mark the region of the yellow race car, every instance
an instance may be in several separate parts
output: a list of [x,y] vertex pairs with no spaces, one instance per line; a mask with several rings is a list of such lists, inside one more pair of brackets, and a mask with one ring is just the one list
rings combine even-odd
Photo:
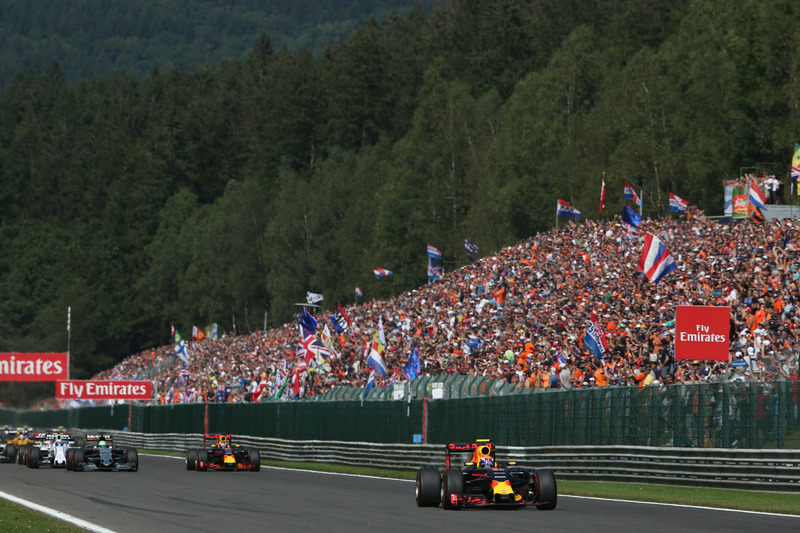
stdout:
[[16,432],[6,431],[3,441],[0,445],[3,449],[0,449],[0,463],[12,463],[17,461],[20,456],[19,452],[23,447],[34,443],[32,429],[28,428],[17,428]]

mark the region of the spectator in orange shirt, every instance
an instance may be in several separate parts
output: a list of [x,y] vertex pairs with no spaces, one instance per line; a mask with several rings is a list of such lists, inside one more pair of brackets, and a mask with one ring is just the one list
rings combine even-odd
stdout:
[[604,387],[608,386],[609,382],[609,376],[607,367],[601,363],[595,363],[595,370],[594,374],[595,382],[596,386],[600,387]]

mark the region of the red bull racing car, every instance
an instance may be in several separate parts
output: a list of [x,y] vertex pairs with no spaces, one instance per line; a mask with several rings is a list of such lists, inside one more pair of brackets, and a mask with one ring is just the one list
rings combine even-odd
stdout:
[[[252,448],[244,448],[231,442],[231,435],[217,434],[213,435],[204,435],[203,449],[187,449],[186,464],[187,470],[205,471],[210,470],[237,471],[260,471],[260,454],[258,449]],[[214,444],[207,445],[210,440]]]
[[[416,502],[419,507],[431,506],[436,507],[441,503],[444,509],[481,508],[518,508],[533,505],[540,510],[553,510],[557,504],[557,489],[555,475],[551,469],[541,469],[534,471],[518,466],[515,461],[499,462],[495,460],[496,446],[488,439],[466,444],[450,444],[446,445],[445,470],[442,476],[437,468],[427,467],[418,470],[416,478]],[[471,454],[470,460],[464,463],[464,469],[451,468],[451,456],[453,454]]]

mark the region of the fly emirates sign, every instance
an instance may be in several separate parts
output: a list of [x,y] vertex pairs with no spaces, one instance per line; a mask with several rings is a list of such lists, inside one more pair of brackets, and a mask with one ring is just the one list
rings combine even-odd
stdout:
[[0,353],[0,381],[54,381],[67,378],[67,353]]
[[730,307],[696,306],[677,306],[676,310],[675,359],[713,360],[722,361],[728,361],[729,355]]
[[108,399],[131,400],[152,400],[152,382],[148,381],[85,381],[71,380],[69,381],[57,381],[56,386],[56,399],[65,399],[102,400]]

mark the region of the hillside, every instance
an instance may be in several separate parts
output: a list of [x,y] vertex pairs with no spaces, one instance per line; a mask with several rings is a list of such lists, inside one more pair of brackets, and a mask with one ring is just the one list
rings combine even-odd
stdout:
[[286,47],[293,51],[305,46],[317,56],[328,46],[345,41],[371,16],[383,21],[395,11],[402,15],[417,4],[429,12],[434,0],[359,0],[344,2],[328,0],[231,0],[223,2],[204,0],[171,0],[167,2],[155,0],[76,0],[55,2],[44,0],[9,0],[0,3],[0,42],[5,43],[0,52],[0,87],[4,87],[12,76],[21,70],[42,71],[55,61],[60,65],[67,78],[74,83],[84,79],[111,76],[116,70],[143,79],[155,64],[166,70],[173,68],[194,71],[207,65],[218,66],[226,59],[243,55],[266,33],[276,48]]
[[[642,177],[645,217],[665,216],[670,191],[713,215],[722,213],[722,181],[749,171],[769,170],[787,181],[794,143],[800,138],[799,33],[790,29],[798,7],[782,0],[727,2],[719,0],[602,1],[525,0],[491,1],[454,0],[437,4],[429,14],[413,8],[404,16],[368,20],[348,39],[316,56],[307,49],[276,48],[271,38],[261,38],[245,53],[196,70],[154,67],[141,79],[129,71],[72,84],[62,65],[17,75],[0,94],[0,317],[1,351],[63,351],[67,348],[66,313],[72,308],[71,350],[75,377],[90,376],[124,357],[167,342],[171,323],[183,332],[215,322],[227,332],[246,332],[290,321],[307,291],[323,294],[325,309],[354,300],[354,286],[362,287],[366,300],[388,298],[426,283],[427,242],[443,251],[446,273],[465,264],[464,239],[478,244],[481,256],[554,227],[556,199],[568,201],[587,218],[607,220],[619,215],[624,183]],[[605,171],[606,210],[599,212],[600,178]],[[376,280],[374,267],[392,270],[395,275]]]

